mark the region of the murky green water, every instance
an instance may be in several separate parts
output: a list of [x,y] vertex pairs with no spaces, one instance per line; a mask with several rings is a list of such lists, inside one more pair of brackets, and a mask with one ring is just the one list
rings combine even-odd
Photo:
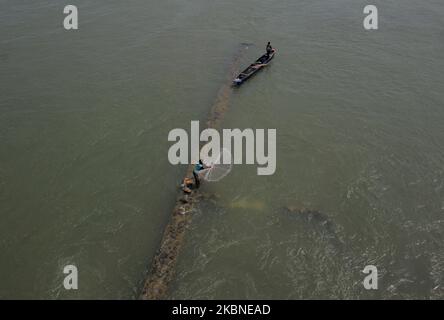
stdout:
[[[272,177],[256,176],[256,166],[235,166],[230,175],[220,182],[203,186],[205,192],[217,194],[217,201],[204,201],[197,209],[179,261],[177,274],[169,298],[444,298],[444,81],[444,3],[440,1],[378,1],[380,30],[368,33],[362,26],[364,1],[339,0],[331,1],[176,1],[76,1],[80,14],[79,31],[69,32],[62,29],[63,5],[57,1],[0,0],[0,298],[136,298],[171,212],[177,187],[186,167],[171,167],[167,159],[169,129],[190,127],[190,120],[205,120],[216,94],[225,81],[227,69],[241,42],[252,43],[243,59],[245,66],[260,55],[267,40],[279,50],[271,66],[234,93],[223,125],[227,128],[277,128],[277,171]],[[324,213],[332,227],[286,212],[285,206],[304,207]],[[373,292],[362,289],[363,269],[369,263],[379,267],[379,289]],[[63,265],[76,264],[79,270],[79,290],[74,292],[63,289]]]

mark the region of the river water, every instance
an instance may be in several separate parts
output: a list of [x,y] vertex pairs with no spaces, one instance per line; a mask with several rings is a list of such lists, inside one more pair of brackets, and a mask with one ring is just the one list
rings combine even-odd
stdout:
[[[233,93],[223,128],[277,128],[277,170],[273,176],[257,176],[255,165],[237,165],[221,182],[203,184],[202,191],[215,196],[213,201],[203,201],[197,208],[180,257],[168,298],[192,299],[231,298],[280,299],[341,298],[444,298],[444,55],[444,3],[439,0],[409,0],[371,1],[379,8],[379,31],[364,31],[363,24],[365,0],[208,1],[204,0],[124,1],[111,0],[75,1],[79,11],[79,31],[63,30],[63,4],[53,0],[0,0],[0,298],[63,299],[132,299],[137,297],[171,212],[185,166],[172,166],[168,161],[168,132],[175,127],[189,129],[191,120],[205,120],[220,87],[226,82],[227,70],[243,42],[249,44],[241,63],[245,66],[263,53],[267,40],[279,51],[271,66]],[[68,291],[63,288],[63,266],[75,264],[79,272],[79,289]],[[378,267],[378,290],[365,290],[362,284],[366,264]],[[303,208],[319,212],[313,220],[297,211]]]

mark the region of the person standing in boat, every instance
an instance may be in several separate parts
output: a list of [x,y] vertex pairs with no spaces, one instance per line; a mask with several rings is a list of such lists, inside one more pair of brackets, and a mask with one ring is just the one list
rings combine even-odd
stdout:
[[269,57],[274,50],[273,49],[270,42],[269,41],[266,47],[267,57]]

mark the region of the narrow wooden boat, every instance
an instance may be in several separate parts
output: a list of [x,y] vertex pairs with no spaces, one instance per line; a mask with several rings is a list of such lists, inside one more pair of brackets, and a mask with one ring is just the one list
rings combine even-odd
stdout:
[[250,78],[269,63],[273,58],[275,54],[275,49],[273,49],[272,53],[269,55],[266,53],[259,58],[252,64],[247,68],[240,73],[233,82],[234,85],[238,86],[242,84],[247,80]]

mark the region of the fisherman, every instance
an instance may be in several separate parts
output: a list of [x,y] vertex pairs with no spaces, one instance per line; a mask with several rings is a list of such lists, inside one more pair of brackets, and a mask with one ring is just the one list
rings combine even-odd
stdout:
[[195,166],[193,171],[193,175],[195,182],[196,189],[200,187],[200,183],[199,172],[205,169],[209,168],[209,166],[204,165],[204,164],[200,158],[199,161]]
[[267,57],[269,57],[274,50],[271,45],[269,41],[266,47]]

